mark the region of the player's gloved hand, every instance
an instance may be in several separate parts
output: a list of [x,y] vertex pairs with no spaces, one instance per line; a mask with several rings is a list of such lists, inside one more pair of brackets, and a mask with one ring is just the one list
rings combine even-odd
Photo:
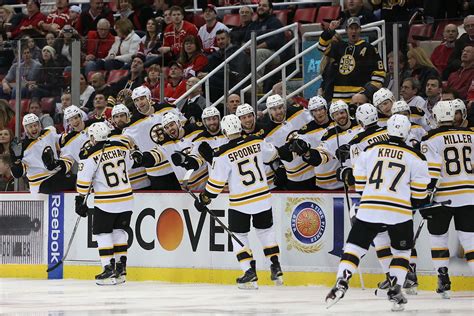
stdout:
[[174,151],[176,152],[171,155],[171,159],[173,163],[177,166],[183,167],[187,170],[196,170],[200,167],[199,166],[198,162],[193,158],[179,151]]
[[53,170],[59,165],[58,160],[55,159],[54,154],[54,153],[51,147],[50,148],[49,146],[44,149],[41,157],[44,164],[47,169],[51,171],[52,170]]
[[210,164],[212,164],[212,160],[213,158],[214,152],[212,148],[208,143],[204,142],[203,142],[199,145],[198,150],[199,154]]
[[21,160],[23,156],[23,149],[21,140],[19,138],[15,137],[10,144],[10,151],[11,155],[13,158],[13,162],[17,160]]
[[287,143],[286,144],[280,147],[276,147],[280,159],[285,161],[290,162],[293,160],[293,155],[290,149],[290,145],[291,144]]
[[339,161],[344,162],[348,159],[350,158],[350,146],[349,144],[346,144],[342,145],[338,148],[337,148],[335,153],[336,157]]
[[134,162],[134,166],[137,167],[141,166],[143,162],[143,154],[138,150],[135,150],[131,151],[130,155]]
[[143,152],[142,155],[142,163],[141,165],[146,168],[150,168],[154,166],[156,162],[154,157],[153,156],[150,152]]
[[300,156],[307,154],[310,149],[310,148],[309,144],[305,141],[301,139],[297,138],[295,138],[290,142],[290,146],[289,147],[290,151],[295,153]]
[[204,212],[208,209],[207,208],[206,206],[211,203],[211,198],[208,197],[205,193],[206,192],[201,192],[199,196],[199,200],[195,200],[194,205],[199,212]]
[[286,170],[282,164],[281,166],[274,171],[275,175],[274,180],[274,185],[279,188],[285,188],[288,181]]
[[355,179],[353,175],[353,171],[352,168],[348,167],[341,167],[336,170],[336,176],[337,180],[343,182],[346,186],[350,186],[355,184]]
[[75,197],[75,211],[79,216],[83,217],[87,217],[88,208],[87,203],[84,202],[85,197],[81,195],[79,195]]

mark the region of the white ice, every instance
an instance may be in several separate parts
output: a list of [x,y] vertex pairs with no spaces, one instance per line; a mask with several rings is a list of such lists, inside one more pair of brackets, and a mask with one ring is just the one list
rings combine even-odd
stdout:
[[[235,286],[202,284],[174,284],[155,282],[130,282],[115,286],[97,286],[93,281],[65,280],[46,280],[0,279],[0,313],[14,315],[109,315],[113,314],[134,315],[309,315],[378,315],[394,315],[390,310],[391,304],[384,298],[375,297],[372,289],[363,290],[355,288],[350,288],[345,297],[330,309],[326,309],[324,299],[329,289],[324,287],[312,286],[291,287],[287,286],[279,287],[264,286],[257,290],[239,290]],[[396,312],[396,315],[473,315],[474,307],[474,296],[472,292],[452,292],[451,300],[443,300],[433,292],[422,292],[416,296],[408,296],[408,303],[404,312]]]

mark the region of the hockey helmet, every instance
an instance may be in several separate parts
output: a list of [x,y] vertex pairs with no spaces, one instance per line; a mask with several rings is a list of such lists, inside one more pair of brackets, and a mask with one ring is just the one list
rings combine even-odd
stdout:
[[112,109],[112,117],[114,117],[116,115],[121,114],[123,113],[127,115],[127,117],[130,117],[130,112],[126,105],[119,103],[121,104],[116,104]]
[[234,134],[241,133],[242,129],[241,122],[237,115],[233,114],[231,114],[223,117],[221,121],[221,127],[223,134],[227,137]]
[[357,107],[356,112],[356,119],[359,124],[365,127],[378,122],[378,113],[376,107],[369,103],[365,103]]
[[151,92],[149,88],[145,86],[139,86],[132,91],[132,100],[134,100],[140,97],[145,96],[146,96],[148,100],[151,100]]
[[37,115],[30,113],[31,114],[27,114],[23,117],[22,124],[24,128],[28,125],[33,123],[38,122],[39,123],[40,121]]
[[285,101],[284,100],[280,95],[276,94],[269,96],[266,101],[266,106],[269,111],[272,108],[279,107],[277,106],[285,105]]
[[388,135],[402,138],[405,141],[408,136],[410,131],[411,125],[410,121],[409,120],[406,116],[399,114],[394,114],[388,119],[387,124],[387,131]]
[[333,114],[342,110],[345,110],[348,114],[349,116],[349,109],[347,103],[341,100],[336,100],[338,101],[333,102],[330,107],[329,110],[329,114],[332,120],[333,119],[334,121]]
[[170,111],[170,112],[165,113],[163,116],[162,123],[163,127],[164,127],[171,123],[171,122],[175,122],[178,126],[180,125],[180,121],[178,116],[174,113]]
[[255,114],[254,110],[252,106],[246,103],[243,104],[238,106],[235,113],[238,117],[249,114],[251,113],[255,115]]
[[219,120],[220,118],[220,113],[217,108],[213,106],[209,106],[204,109],[201,116],[201,118],[204,122],[204,119],[209,118],[215,116],[219,116]]
[[71,118],[78,115],[82,118],[82,114],[80,109],[76,106],[75,105],[71,105],[64,110],[64,119],[67,123],[70,118]]
[[454,121],[455,113],[453,105],[451,101],[440,101],[433,107],[432,112],[435,119],[437,123],[446,122],[452,122]]
[[387,100],[392,100],[390,101],[395,102],[395,99],[393,94],[389,89],[385,88],[382,88],[380,89],[374,93],[373,98],[373,104],[378,108],[383,102]]
[[402,100],[401,101],[397,101],[393,103],[391,110],[392,114],[396,114],[398,113],[407,111],[410,112],[410,108],[406,101]]
[[462,118],[464,121],[467,117],[467,112],[466,107],[463,101],[459,99],[454,99],[456,100],[452,100],[451,103],[455,114],[457,111],[461,111],[462,117]]
[[326,109],[327,109],[327,103],[325,99],[323,97],[319,96],[315,96],[311,98],[310,98],[307,109],[310,111],[319,109],[323,107]]
[[107,124],[103,122],[96,122],[89,126],[88,130],[88,134],[89,138],[93,138],[96,142],[106,141],[110,132],[110,130]]

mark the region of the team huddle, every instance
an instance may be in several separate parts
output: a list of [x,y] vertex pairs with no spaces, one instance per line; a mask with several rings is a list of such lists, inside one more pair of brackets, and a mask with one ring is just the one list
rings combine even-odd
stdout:
[[79,194],[76,198],[76,211],[81,217],[90,214],[86,200],[92,189],[94,193],[93,231],[98,243],[99,253],[104,271],[95,277],[98,284],[116,284],[125,282],[127,255],[127,233],[133,209],[133,192],[142,189],[189,189],[201,192],[195,204],[197,211],[208,211],[207,205],[226,188],[229,192],[228,226],[234,236],[234,251],[243,273],[237,280],[238,288],[257,288],[257,271],[248,237],[251,222],[261,243],[271,271],[271,279],[277,284],[283,284],[283,274],[279,260],[279,249],[273,227],[271,190],[328,190],[353,188],[361,195],[360,204],[351,208],[352,226],[337,273],[337,281],[325,300],[332,305],[344,296],[353,273],[373,242],[386,279],[379,283],[377,293],[386,296],[393,304],[393,310],[402,310],[407,301],[403,293],[416,294],[417,285],[413,223],[414,211],[418,210],[426,220],[432,246],[431,255],[438,274],[437,293],[449,298],[450,283],[448,271],[448,228],[452,218],[470,268],[474,271],[474,223],[472,216],[474,185],[473,165],[474,131],[462,126],[467,109],[461,100],[439,101],[432,110],[434,117],[428,117],[420,108],[410,108],[405,101],[396,101],[390,91],[382,88],[374,94],[374,104],[365,103],[357,107],[354,120],[350,115],[349,106],[340,99],[329,106],[321,96],[310,98],[307,109],[288,105],[280,95],[272,95],[267,98],[267,115],[260,121],[252,106],[245,104],[238,106],[236,113],[224,116],[214,107],[204,108],[201,123],[189,123],[174,105],[153,103],[149,89],[142,86],[133,90],[134,110],[118,103],[113,109],[111,122],[84,123],[80,110],[75,106],[66,107],[64,118],[72,131],[59,136],[52,128],[42,129],[38,118],[33,114],[25,115],[23,121],[26,137],[22,143],[13,145],[12,173],[16,177],[27,176],[32,193],[49,193],[75,187]]

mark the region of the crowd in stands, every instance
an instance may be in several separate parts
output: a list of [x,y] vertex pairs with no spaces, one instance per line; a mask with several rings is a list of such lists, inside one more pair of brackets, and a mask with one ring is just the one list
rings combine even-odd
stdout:
[[[11,6],[23,1],[0,0],[0,76],[2,83],[0,91],[0,190],[11,190],[11,177],[6,170],[8,165],[8,144],[12,141],[16,115],[21,117],[27,113],[34,113],[39,117],[43,127],[55,126],[58,132],[67,132],[69,128],[63,117],[64,110],[72,105],[70,86],[74,41],[79,41],[81,49],[80,102],[79,107],[85,120],[111,120],[112,106],[122,102],[134,112],[134,106],[131,96],[133,89],[143,85],[149,88],[154,99],[172,103],[223,62],[246,42],[254,30],[260,35],[294,22],[313,23],[317,21],[317,13],[309,20],[297,20],[298,4],[278,9],[271,0],[224,1],[220,0],[198,1],[203,13],[194,13],[184,10],[193,6],[193,1],[179,0],[94,0],[80,5],[68,0],[56,0],[54,9],[44,13],[42,1],[24,0],[25,8],[21,12]],[[386,36],[389,52],[391,48],[391,23],[402,23],[399,61],[394,60],[393,52],[387,55],[388,66],[373,70],[371,77],[345,97],[352,108],[367,102],[373,102],[373,95],[382,86],[394,91],[394,63],[399,63],[400,98],[429,114],[435,103],[442,99],[461,99],[466,103],[469,126],[474,124],[474,20],[474,1],[426,1],[345,0],[344,10],[338,10],[335,16],[319,19],[325,32],[333,32],[338,28],[347,28],[351,46],[350,24],[362,25],[383,19],[388,23]],[[193,123],[200,122],[202,113],[206,106],[204,86],[198,88],[177,106],[186,119]],[[321,69],[324,80],[319,91],[329,104],[337,99],[333,90],[339,83],[334,80],[338,61],[325,52],[328,57]],[[250,55],[247,49],[229,63],[228,79],[230,88],[250,73]],[[285,43],[285,33],[280,33],[257,42],[256,61],[257,66],[265,61]],[[224,73],[222,69],[209,79],[211,102],[224,95]],[[238,94],[228,96],[227,103],[217,106],[221,113],[234,113],[238,105],[250,101],[241,99]],[[258,87],[259,94],[271,91],[281,94],[281,78],[273,76]],[[291,56],[287,51],[275,58],[256,74],[260,77]],[[225,12],[238,17],[238,23],[230,22],[216,7],[236,4],[242,6]],[[423,44],[431,41],[437,28],[441,28],[442,40],[438,46],[428,49]],[[431,34],[419,36],[413,33],[413,25],[430,26]],[[307,100],[295,96],[287,104],[307,105]],[[15,96],[21,94],[21,113],[15,113]],[[16,91],[16,68],[20,67],[21,91]],[[301,4],[303,8],[320,8],[323,4],[307,3]],[[285,10],[285,21],[275,14]],[[21,52],[17,52],[17,41],[21,41]],[[264,117],[265,113],[259,110],[258,117]],[[257,4],[254,9],[247,4]]]

